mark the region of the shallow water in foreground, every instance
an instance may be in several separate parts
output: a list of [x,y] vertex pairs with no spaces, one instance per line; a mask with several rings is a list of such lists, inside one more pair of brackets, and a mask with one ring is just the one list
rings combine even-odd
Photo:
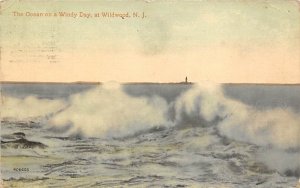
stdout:
[[[81,138],[58,137],[53,133],[34,122],[18,124],[18,122],[4,122],[2,126],[1,135],[4,138],[16,132],[25,133],[26,139],[45,144],[47,148],[41,148],[33,146],[28,148],[1,148],[2,164],[1,169],[5,187],[121,187],[171,187],[295,187],[297,178],[284,175],[266,167],[263,163],[257,162],[256,153],[264,149],[254,145],[235,141],[220,137],[214,127],[191,127],[183,129],[176,129],[152,130],[142,134],[119,139],[106,140],[95,138],[86,139]],[[19,172],[13,169],[17,167],[29,170]]]

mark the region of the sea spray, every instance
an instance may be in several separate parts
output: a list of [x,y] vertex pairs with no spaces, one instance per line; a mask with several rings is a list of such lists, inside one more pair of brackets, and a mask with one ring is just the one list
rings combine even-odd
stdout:
[[63,111],[59,113],[51,119],[50,123],[55,126],[63,126],[68,124],[72,125],[69,131],[70,135],[78,132],[89,137],[118,137],[127,136],[139,131],[156,127],[163,126],[168,124],[165,117],[168,109],[168,106],[165,100],[157,96],[151,97],[134,97],[130,96],[123,91],[121,85],[114,83],[108,83],[97,87],[82,93],[76,94],[70,97],[69,102],[69,106]]
[[66,103],[62,100],[58,100],[42,99],[38,98],[35,96],[29,96],[23,99],[19,98],[15,98],[6,96],[1,96],[3,97],[2,101],[3,101],[0,108],[1,115],[1,119],[8,119],[18,121],[26,120],[30,120],[38,118],[44,118],[49,115],[53,113],[57,112],[65,107]]
[[221,135],[234,140],[251,143],[265,148],[268,152],[264,150],[257,153],[257,160],[261,161],[266,164],[272,169],[277,169],[280,173],[292,176],[299,176],[300,168],[299,160],[300,154],[300,115],[288,108],[275,108],[267,110],[258,110],[253,107],[229,98],[223,94],[222,88],[218,85],[209,86],[195,85],[193,88],[187,91],[177,98],[175,102],[175,124],[179,125],[183,124],[192,123],[202,127],[204,122],[206,126],[215,126]]
[[[172,102],[168,104],[165,99],[158,96],[132,96],[123,91],[123,87],[117,83],[108,83],[93,88],[87,91],[72,95],[66,101],[55,99],[43,99],[33,96],[29,96],[23,99],[4,96],[3,103],[0,109],[2,119],[7,118],[18,120],[33,119],[31,118],[53,116],[48,123],[55,127],[59,127],[67,125],[71,127],[68,133],[73,134],[77,132],[81,132],[86,136],[118,136],[120,137],[132,134],[136,132],[163,126],[167,127],[172,126],[187,126],[190,122],[197,126],[216,126],[220,133],[222,135],[232,139],[248,142],[262,146],[274,147],[281,149],[300,149],[300,115],[288,108],[276,108],[265,110],[258,110],[253,107],[228,97],[224,95],[221,85],[206,83],[195,84],[192,88],[183,93]],[[173,112],[171,116],[169,112]]]
[[[300,116],[288,108],[282,109],[283,108],[278,108],[267,110],[259,110],[235,100],[229,98],[224,95],[220,86],[218,85],[210,86],[196,85],[176,99],[175,108],[176,113],[175,118],[176,123],[184,123],[190,119],[197,121],[200,127],[204,119],[210,126],[216,126],[222,135],[226,136],[233,139],[253,143],[262,146],[269,146],[283,149],[296,148],[300,147],[299,137],[300,133]],[[212,123],[215,119],[220,119],[219,124]]]
[[[134,135],[138,132],[148,133],[144,130],[152,130],[158,127],[174,127],[178,126],[185,127],[190,123],[197,127],[210,126],[212,131],[217,130],[220,134],[209,133],[207,132],[199,134],[199,139],[191,139],[186,146],[192,150],[200,150],[211,144],[215,144],[218,140],[217,137],[219,134],[232,140],[240,141],[250,143],[259,146],[256,160],[261,161],[269,166],[270,168],[275,169],[284,174],[298,176],[300,167],[298,160],[300,154],[299,150],[300,144],[300,124],[299,114],[288,108],[274,108],[266,110],[259,110],[252,106],[247,105],[224,95],[221,85],[202,83],[196,84],[190,89],[186,91],[168,104],[165,99],[155,95],[147,96],[133,96],[126,93],[121,85],[108,83],[98,86],[86,91],[72,95],[67,100],[49,99],[43,99],[33,96],[29,96],[23,99],[19,98],[13,98],[4,96],[4,102],[1,108],[1,118],[10,118],[18,120],[29,119],[39,117],[48,117],[52,118],[46,124],[53,127],[57,127],[61,128],[67,126],[69,129],[60,129],[60,134],[68,135],[79,134],[88,137],[122,137],[130,135]],[[182,135],[184,130],[181,129],[176,131]],[[178,140],[187,142],[186,137]],[[171,110],[173,112],[171,117],[169,116]],[[170,135],[175,132],[169,131]],[[207,134],[215,136],[204,136]]]

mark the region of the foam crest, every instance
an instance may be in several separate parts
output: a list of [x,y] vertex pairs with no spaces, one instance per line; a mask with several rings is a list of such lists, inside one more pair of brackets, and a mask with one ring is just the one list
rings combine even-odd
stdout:
[[70,97],[69,105],[66,109],[59,113],[51,119],[51,124],[58,127],[68,125],[72,125],[69,130],[69,134],[81,133],[85,136],[97,137],[95,136],[108,137],[117,137],[130,135],[142,130],[149,129],[160,126],[167,125],[165,115],[167,111],[168,107],[167,103],[161,97],[134,97],[130,96],[123,91],[121,86],[115,83],[109,83],[92,89],[82,93],[76,94]]
[[296,148],[300,147],[299,137],[300,133],[300,116],[291,110],[279,108],[267,110],[259,110],[235,100],[229,98],[224,95],[220,86],[218,85],[209,86],[205,85],[197,85],[186,92],[178,98],[175,104],[175,109],[176,113],[175,118],[176,122],[182,124],[191,122],[200,126],[207,125],[218,125],[218,129],[222,135],[226,136],[233,139],[253,143],[262,146],[269,146],[283,149]]
[[2,96],[2,104],[0,108],[1,115],[1,119],[23,120],[25,120],[37,118],[41,118],[45,117],[62,109],[65,105],[64,101],[60,100],[58,100],[40,99],[34,96],[29,96],[23,99],[15,98],[12,97]]

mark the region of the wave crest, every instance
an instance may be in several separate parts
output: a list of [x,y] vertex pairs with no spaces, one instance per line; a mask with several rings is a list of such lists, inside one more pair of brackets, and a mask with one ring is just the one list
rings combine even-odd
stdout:
[[69,101],[69,105],[66,109],[59,113],[51,119],[51,124],[55,126],[63,126],[67,124],[72,124],[69,133],[73,134],[79,132],[86,136],[102,136],[115,137],[126,136],[142,130],[160,126],[167,124],[165,116],[168,106],[165,100],[159,97],[152,97],[148,98],[144,97],[131,97],[123,91],[121,86],[111,85],[107,85],[97,87],[82,93],[76,94],[71,97]]

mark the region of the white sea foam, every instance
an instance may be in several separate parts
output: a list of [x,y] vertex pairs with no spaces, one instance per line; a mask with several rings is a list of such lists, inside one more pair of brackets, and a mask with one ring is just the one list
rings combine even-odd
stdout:
[[[300,148],[300,115],[287,108],[283,109],[279,108],[264,110],[258,110],[241,102],[231,99],[224,95],[220,85],[205,83],[196,84],[193,88],[189,89],[175,100],[173,105],[168,105],[166,101],[162,98],[157,96],[149,97],[134,97],[124,92],[121,85],[116,83],[109,83],[97,87],[87,91],[72,95],[67,102],[60,100],[41,99],[31,96],[21,99],[3,96],[3,103],[1,107],[1,118],[12,118],[17,120],[21,120],[54,114],[49,124],[60,127],[68,125],[72,128],[68,130],[70,134],[81,133],[86,136],[120,136],[131,135],[138,131],[149,129],[160,126],[174,126],[178,125],[183,126],[191,122],[200,126],[204,123],[211,126],[216,125],[221,134],[225,136],[236,140],[248,142],[262,146],[268,146],[281,149]],[[174,107],[175,119],[170,124],[168,113]]]
[[48,115],[56,112],[64,108],[65,104],[62,100],[58,100],[40,99],[34,96],[29,96],[23,99],[10,97],[6,96],[2,96],[2,104],[0,108],[1,115],[1,119],[5,119],[22,120],[26,120],[35,118],[44,117]]
[[[300,115],[287,108],[279,108],[264,110],[259,110],[235,100],[229,98],[224,95],[220,86],[216,85],[212,86],[205,86],[201,85],[197,85],[180,96],[175,103],[176,119],[180,124],[189,123],[191,119],[200,126],[203,126],[203,121],[210,126],[216,126],[220,133],[222,135],[235,140],[246,142],[258,145],[263,147],[268,148],[268,152],[258,153],[258,159],[268,165],[271,169],[275,169],[282,173],[286,173],[288,172],[294,175],[299,174],[300,169],[299,158],[300,154],[299,150],[300,146]],[[291,148],[295,152],[288,152]]]
[[166,101],[159,97],[132,97],[125,93],[120,85],[115,83],[109,83],[97,87],[82,93],[76,94],[70,97],[69,106],[63,111],[59,113],[51,119],[51,124],[55,126],[63,126],[67,124],[71,124],[70,134],[77,133],[81,133],[86,136],[102,136],[117,137],[129,135],[142,130],[149,129],[167,124],[165,117],[168,107]]
[[[160,126],[184,126],[191,122],[200,126],[215,126],[220,134],[229,138],[258,145],[263,147],[268,148],[268,152],[260,153],[257,158],[272,168],[282,172],[291,170],[298,173],[300,166],[298,161],[300,144],[300,115],[287,108],[276,108],[265,110],[260,110],[228,97],[224,95],[221,86],[208,83],[200,83],[185,92],[172,102],[172,104],[168,104],[163,98],[157,96],[149,97],[144,96],[140,97],[132,96],[123,91],[122,86],[116,83],[110,83],[99,86],[87,91],[72,95],[67,101],[58,100],[42,99],[32,96],[21,99],[9,97],[4,97],[1,109],[1,118],[12,118],[18,120],[40,117],[45,117],[52,114],[52,117],[48,123],[55,127],[62,127],[69,126],[68,135],[80,133],[88,137],[121,137],[133,134],[137,132],[142,131]],[[219,141],[213,136],[199,134],[200,139],[188,139],[189,133],[185,134],[184,130],[181,130],[180,138],[186,142],[186,149],[191,150],[201,149]],[[168,114],[173,110],[175,111],[175,118],[170,122]]]
[[300,148],[299,136],[300,134],[300,116],[291,110],[286,108],[286,109],[279,108],[266,110],[258,110],[240,102],[229,98],[224,95],[220,86],[216,85],[211,86],[209,85],[197,85],[189,90],[177,99],[175,106],[176,116],[175,120],[183,123],[190,119],[199,120],[199,125],[201,126],[201,120],[205,120],[207,122],[211,122],[217,118],[221,119],[217,124],[219,131],[223,135],[236,140],[248,142],[263,146],[269,146],[283,149],[294,148]]

